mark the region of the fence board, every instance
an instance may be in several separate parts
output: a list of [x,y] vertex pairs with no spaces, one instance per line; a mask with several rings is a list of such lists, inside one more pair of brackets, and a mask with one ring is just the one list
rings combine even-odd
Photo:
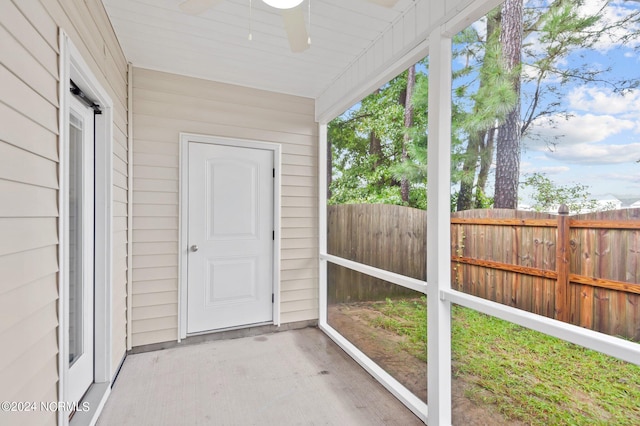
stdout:
[[[355,205],[327,206],[327,250],[330,254],[421,280],[426,280],[426,211],[413,209],[400,206],[379,204]],[[328,274],[328,303],[335,303],[372,300],[382,300],[386,297],[393,297],[409,295],[415,295],[415,292],[372,277],[330,264]]]
[[[451,216],[451,281],[454,289],[494,301],[610,334],[640,340],[640,208],[571,216],[564,220],[555,215],[500,209],[457,212]],[[341,205],[328,207],[328,253],[421,280],[426,280],[426,212],[399,206],[385,205]],[[351,274],[347,268],[338,269],[330,266],[330,301],[376,300],[389,295],[399,295],[400,288],[360,274]]]

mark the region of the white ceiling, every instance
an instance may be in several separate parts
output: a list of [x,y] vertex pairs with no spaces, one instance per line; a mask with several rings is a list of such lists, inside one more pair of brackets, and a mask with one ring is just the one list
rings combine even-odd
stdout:
[[291,53],[280,11],[269,7],[260,0],[252,0],[252,41],[248,41],[249,27],[249,0],[226,0],[198,16],[186,15],[178,7],[182,0],[103,0],[127,59],[136,66],[311,98],[317,98],[395,22],[413,5],[415,0],[401,0],[392,8],[387,8],[362,0],[305,0],[302,6],[307,14],[308,1],[311,1],[311,47],[302,53]]

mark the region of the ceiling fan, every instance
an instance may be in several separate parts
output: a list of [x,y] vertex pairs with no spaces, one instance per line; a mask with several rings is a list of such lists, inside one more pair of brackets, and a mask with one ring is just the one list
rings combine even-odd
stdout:
[[[283,18],[284,28],[287,34],[290,46],[292,52],[296,53],[301,52],[309,48],[310,44],[309,34],[307,30],[304,18],[304,12],[301,6],[304,0],[261,0],[266,4],[270,6],[281,10]],[[184,0],[179,5],[180,10],[191,15],[198,15],[224,1],[225,0]],[[393,7],[400,0],[364,0],[364,1],[388,8]]]

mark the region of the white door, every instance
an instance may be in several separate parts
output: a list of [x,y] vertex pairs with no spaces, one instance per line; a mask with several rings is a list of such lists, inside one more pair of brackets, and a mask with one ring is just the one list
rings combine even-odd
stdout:
[[65,284],[66,290],[66,307],[68,358],[67,392],[66,401],[70,402],[79,401],[94,380],[94,115],[93,111],[71,96],[69,120],[69,135],[65,174],[67,185],[66,198],[67,202],[66,253],[65,259],[68,279]]
[[274,165],[273,151],[249,148],[189,142],[188,185],[188,239],[187,332],[191,333],[273,322],[273,257],[274,221],[273,217]]

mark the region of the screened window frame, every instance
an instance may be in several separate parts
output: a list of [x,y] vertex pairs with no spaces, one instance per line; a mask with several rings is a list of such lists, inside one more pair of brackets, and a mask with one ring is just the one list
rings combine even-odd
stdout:
[[[429,55],[429,139],[428,196],[427,253],[436,253],[427,257],[427,282],[414,279],[339,257],[327,253],[327,178],[327,124],[333,117],[321,117],[319,123],[319,327],[331,338],[421,419],[431,425],[451,425],[451,305],[456,304],[605,354],[640,366],[640,344],[559,321],[453,290],[451,286],[450,265],[450,195],[451,105],[452,39],[454,35],[503,2],[496,0],[469,1],[467,7],[432,31],[421,45],[390,66],[385,74],[392,75],[402,72],[407,66]],[[409,391],[327,323],[327,266],[329,262],[427,294],[428,316],[428,406]],[[354,98],[341,107],[343,112],[360,99]],[[370,94],[375,88],[376,80],[369,81]],[[333,106],[332,111],[340,110],[339,106]]]

